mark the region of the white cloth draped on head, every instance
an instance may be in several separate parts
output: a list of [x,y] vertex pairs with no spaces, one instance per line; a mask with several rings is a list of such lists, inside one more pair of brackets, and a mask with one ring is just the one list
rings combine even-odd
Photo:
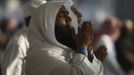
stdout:
[[42,4],[46,3],[48,1],[44,0],[32,0],[30,1],[32,6],[36,8],[38,7]]
[[[68,50],[68,47],[61,44],[56,40],[55,35],[55,22],[56,16],[58,12],[58,11],[63,4],[64,6],[64,2],[57,2],[49,1],[51,2],[47,2],[46,4],[40,6],[35,13],[36,14],[32,14],[35,16],[32,16],[30,23],[28,38],[30,44],[30,48],[37,48],[43,46],[43,48],[51,48],[50,46],[54,47],[55,46],[63,48]],[[36,49],[32,49],[33,52],[33,50],[37,50]],[[31,50],[31,49],[30,50],[27,51],[30,52]]]
[[30,1],[23,6],[23,9],[24,17],[30,16],[34,13],[36,8],[37,8],[41,5],[47,3],[47,1],[45,0],[32,0]]

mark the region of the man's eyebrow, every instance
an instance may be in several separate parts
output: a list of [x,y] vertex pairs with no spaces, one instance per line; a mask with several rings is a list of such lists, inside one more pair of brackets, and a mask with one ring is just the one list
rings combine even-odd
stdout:
[[60,11],[58,12],[60,13],[64,13],[68,11],[64,9]]
[[66,13],[64,11],[60,11],[59,13]]

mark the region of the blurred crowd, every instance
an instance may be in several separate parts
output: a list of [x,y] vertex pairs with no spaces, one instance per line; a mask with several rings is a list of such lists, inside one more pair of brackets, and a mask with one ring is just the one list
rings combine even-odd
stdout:
[[[36,38],[32,37],[34,34],[35,33],[39,31],[45,34],[51,34],[51,32],[47,33],[47,30],[49,31],[49,29],[47,29],[43,31],[42,30],[44,29],[36,25],[34,28],[34,24],[44,24],[41,19],[42,19],[40,14],[43,14],[40,10],[38,15],[33,13],[37,12],[36,8],[37,10],[42,9],[43,11],[43,6],[41,7],[39,6],[46,3],[46,7],[47,5],[46,0],[21,0],[23,1],[15,0],[6,0],[5,2],[1,0],[0,11],[0,71],[0,75],[26,75],[22,71],[23,68],[25,68],[22,63],[26,62],[19,59],[23,59],[24,60],[27,55],[27,51],[29,48],[29,57],[30,55],[30,50],[35,48],[36,49],[33,44],[33,41],[38,42],[34,40]],[[101,60],[102,63],[104,68],[104,75],[134,75],[134,45],[133,47],[134,41],[134,27],[133,20],[129,19],[123,20],[115,16],[110,16],[106,18],[104,22],[96,27],[94,28],[98,28],[97,30],[93,29],[94,27],[91,28],[91,32],[93,32],[92,37],[93,35],[92,41],[92,45],[88,48],[93,51],[97,59]],[[67,30],[63,30],[57,27],[56,26],[57,30],[55,30],[56,37],[55,38],[62,38],[57,40],[59,41],[59,42],[73,49],[78,49],[76,48],[75,47],[74,40],[70,39],[69,35],[64,35],[61,37],[61,35],[66,33]],[[74,26],[75,33],[78,33],[80,28],[82,28],[84,24],[87,22],[80,19],[82,19],[82,15],[73,5],[72,10],[75,15],[71,15],[72,23],[73,24],[78,25],[78,30],[77,32],[77,27]],[[32,35],[28,32],[33,29],[36,28],[41,29],[34,32],[34,30]],[[30,42],[32,41],[32,45],[31,43],[29,45],[27,38],[28,35],[30,35]],[[85,74],[80,74],[82,72],[79,72],[79,74],[71,74],[72,75],[87,75],[85,71]],[[90,52],[89,50],[89,57],[92,57],[92,51]],[[33,17],[36,18],[36,15],[37,16],[41,17],[41,18],[36,19],[32,19]],[[39,34],[38,37],[41,41],[43,39],[42,38]],[[47,41],[56,41],[51,38],[49,39],[51,40],[44,40]],[[29,61],[30,57],[26,60],[28,60],[28,67],[29,67]],[[77,22],[76,24],[74,20],[77,18]],[[48,38],[50,38],[45,35],[43,37]],[[43,44],[39,45],[37,43],[37,46],[41,46]],[[100,51],[96,51],[98,47]],[[17,65],[21,63],[21,67]],[[33,69],[32,68],[28,68],[28,71],[30,71],[29,69]],[[97,26],[97,25],[91,24],[93,26]],[[71,11],[67,9],[69,13]],[[93,58],[91,58],[91,61],[93,61]],[[32,25],[33,23],[33,27],[31,26],[28,25]],[[33,73],[29,73],[28,75],[32,74]],[[39,74],[42,75],[47,75],[45,74]],[[77,53],[83,53],[81,52],[77,51],[79,52]],[[47,16],[48,20],[49,19],[48,17],[50,16]],[[66,42],[66,40],[69,40],[69,41]],[[56,0],[56,1],[60,1],[60,0]],[[33,21],[37,21],[36,23]],[[81,34],[81,36],[85,36],[83,35]],[[77,43],[81,43],[83,42],[79,42]],[[21,69],[21,73],[19,73],[20,71]],[[34,75],[38,75],[38,73],[36,74]],[[57,75],[59,74],[61,73],[57,73]],[[106,49],[102,49],[105,48],[106,46]],[[17,57],[19,57],[19,58],[18,60]],[[65,1],[63,0],[61,0],[61,1]],[[44,9],[46,9],[45,6]],[[43,18],[44,19],[46,19],[47,18]],[[49,12],[44,12],[47,13]],[[63,15],[58,15],[61,16]],[[77,17],[72,17],[75,16]],[[51,20],[50,23],[51,25]],[[22,39],[24,40],[19,40]],[[79,40],[80,41],[83,39]],[[50,48],[45,48],[48,49]]]

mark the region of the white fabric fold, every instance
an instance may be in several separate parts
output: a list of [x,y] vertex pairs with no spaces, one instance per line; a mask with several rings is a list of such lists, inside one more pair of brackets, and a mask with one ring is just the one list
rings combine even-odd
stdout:
[[[103,73],[103,68],[101,63],[94,60],[95,61],[94,64],[90,65],[91,63],[85,55],[76,53],[70,48],[58,42],[55,37],[55,22],[56,16],[61,6],[69,7],[67,6],[66,5],[66,1],[52,1],[48,2],[44,5],[40,6],[36,11],[32,17],[30,24],[30,29],[28,34],[28,38],[30,45],[30,47],[27,53],[26,62],[26,75],[97,75],[102,75]],[[95,67],[96,64],[96,66],[97,69],[91,68],[91,66]]]
[[31,16],[32,16],[33,12],[34,13],[36,9],[37,8],[41,5],[47,3],[47,1],[45,0],[32,0],[27,3],[23,5],[23,9],[24,17]]
[[29,44],[27,39],[27,35],[28,29],[27,27],[24,27],[18,31],[10,40],[11,41],[9,41],[4,53],[2,64],[2,75],[25,75],[24,69],[25,65],[25,61],[24,58],[26,55],[26,53],[29,47]]

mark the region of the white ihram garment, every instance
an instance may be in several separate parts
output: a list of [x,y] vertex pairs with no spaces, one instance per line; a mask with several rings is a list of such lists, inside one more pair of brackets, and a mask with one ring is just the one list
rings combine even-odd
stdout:
[[28,29],[25,27],[24,27],[16,33],[10,40],[6,48],[5,53],[3,57],[2,66],[2,75],[24,75],[24,66],[25,62],[24,58],[26,55],[26,53],[29,47],[29,44],[27,39],[27,35]]
[[[25,26],[17,32],[11,39],[8,44],[6,48],[6,51],[3,58],[2,65],[2,75],[25,75],[25,70],[24,72],[25,66],[25,59],[24,59],[26,55],[26,53],[29,47],[29,43],[27,39],[28,27]],[[44,0],[32,0],[30,3],[26,4],[23,8],[23,12],[25,17],[32,16],[33,13],[36,9],[38,7],[42,4],[46,3],[46,1]]]
[[37,9],[37,10],[32,17],[30,24],[29,35],[28,33],[28,38],[30,45],[30,47],[27,53],[26,62],[26,75],[103,75],[103,67],[100,61],[98,60],[94,57],[92,64],[85,55],[79,53],[75,53],[72,49],[58,42],[55,37],[55,21],[57,13],[61,6],[65,4],[64,2],[56,2],[52,1],[54,2],[48,2]]

